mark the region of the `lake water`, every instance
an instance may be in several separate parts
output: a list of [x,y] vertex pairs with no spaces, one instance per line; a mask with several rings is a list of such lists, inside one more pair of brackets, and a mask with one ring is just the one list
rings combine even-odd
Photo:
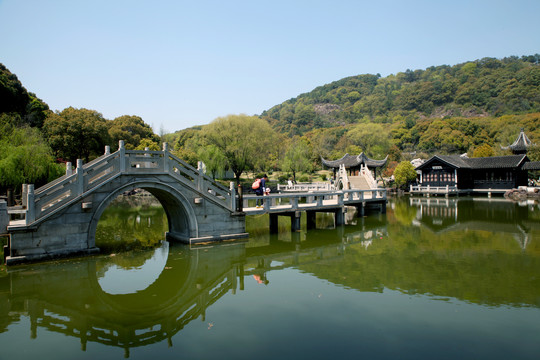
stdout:
[[168,224],[162,210],[148,203],[112,208],[103,215],[97,234],[97,243],[107,254],[91,257],[4,268],[0,275],[0,359],[122,359],[322,359],[341,358],[393,359],[538,359],[540,352],[540,208],[537,203],[519,204],[495,198],[403,198],[390,200],[386,215],[370,214],[362,218],[348,217],[348,225],[334,228],[333,217],[318,213],[316,230],[290,233],[286,219],[281,219],[279,235],[268,234],[268,216],[248,217],[249,240],[210,246],[188,246],[162,241]]

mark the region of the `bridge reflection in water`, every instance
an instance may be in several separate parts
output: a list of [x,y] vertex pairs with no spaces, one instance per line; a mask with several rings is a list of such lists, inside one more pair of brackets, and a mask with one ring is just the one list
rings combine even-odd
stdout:
[[[86,351],[87,343],[92,342],[124,349],[124,356],[129,357],[130,349],[164,341],[173,346],[172,337],[192,321],[199,318],[204,322],[207,308],[228,293],[235,294],[237,290],[244,290],[244,277],[249,276],[264,280],[268,271],[343,257],[346,246],[384,232],[384,224],[378,223],[381,229],[365,230],[349,233],[342,227],[338,229],[342,235],[329,242],[327,238],[314,238],[307,241],[305,233],[285,233],[286,239],[278,239],[278,235],[269,235],[265,246],[246,247],[246,243],[240,242],[219,245],[191,247],[186,245],[164,243],[153,251],[148,251],[80,259],[76,261],[64,261],[29,265],[15,271],[10,271],[7,277],[0,278],[0,328],[6,329],[11,323],[20,321],[21,315],[29,317],[31,338],[38,338],[39,328],[81,339],[81,350]],[[128,263],[136,265],[123,266]]]
[[[393,358],[413,344],[423,357],[449,343],[471,342],[481,348],[480,354],[512,354],[520,345],[532,347],[540,306],[540,287],[534,274],[540,273],[539,216],[511,203],[491,203],[461,199],[444,202],[412,203],[406,198],[392,203],[386,215],[350,218],[348,226],[334,226],[333,217],[318,219],[318,229],[305,232],[264,233],[250,238],[249,242],[233,242],[210,246],[166,245],[154,250],[10,268],[7,275],[0,278],[0,337],[10,351],[18,346],[11,341],[29,326],[30,336],[41,341],[30,347],[41,350],[49,339],[59,339],[60,334],[79,339],[86,356],[108,353],[111,348],[123,349],[125,357],[142,355],[133,349],[158,344],[140,351],[177,358],[187,354],[222,355],[221,345],[235,343],[235,335],[241,340],[230,354],[274,358],[291,349],[296,357],[322,355],[325,340],[338,341],[346,354],[356,354],[359,346],[368,349],[366,358],[386,353],[382,358]],[[527,241],[514,242],[517,234],[527,234]],[[385,349],[389,339],[399,339],[397,345]],[[471,354],[457,347],[450,355]],[[496,332],[498,337],[484,346],[486,335],[491,339]],[[325,292],[323,300],[314,300],[320,290]],[[162,344],[173,348],[171,353],[164,353]],[[219,324],[206,336],[214,321]],[[289,322],[294,331],[281,325]],[[75,355],[80,352],[75,338]],[[377,327],[383,330],[371,336]]]
[[[129,349],[166,340],[172,347],[172,336],[193,320],[199,317],[204,321],[206,309],[229,291],[235,292],[238,287],[238,279],[242,279],[242,266],[244,247],[240,245],[192,250],[181,246],[172,248],[165,254],[166,264],[162,263],[164,250],[169,249],[166,242],[163,247],[157,248],[150,258],[145,258],[146,252],[140,252],[141,259],[130,258],[128,262],[139,261],[148,273],[138,272],[141,281],[149,283],[145,289],[137,288],[141,282],[133,282],[133,292],[128,292],[125,274],[113,274],[120,271],[110,257],[88,258],[75,264],[71,262],[40,264],[23,271],[17,271],[2,279],[3,308],[8,311],[4,314],[5,327],[18,318],[20,314],[28,313],[31,324],[31,338],[37,338],[39,327],[79,338],[84,351],[88,342],[96,342],[125,349],[125,355],[129,357]],[[124,283],[122,294],[107,293],[108,289],[119,288],[111,286],[116,277]],[[163,269],[153,281],[147,281],[144,275],[155,274],[156,267]],[[113,260],[123,261],[119,256]]]

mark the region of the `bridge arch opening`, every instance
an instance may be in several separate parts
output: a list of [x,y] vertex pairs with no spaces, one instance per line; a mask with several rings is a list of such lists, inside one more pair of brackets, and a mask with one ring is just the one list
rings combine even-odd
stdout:
[[95,234],[95,245],[100,249],[102,253],[114,253],[129,250],[138,249],[153,248],[158,247],[164,238],[168,228],[168,222],[163,207],[157,198],[148,192],[142,189],[136,189],[119,195],[111,201],[101,215],[98,222]]
[[[113,202],[117,201],[117,198],[125,196],[124,194],[139,193],[146,194],[158,209],[155,213],[159,215],[161,211],[163,225],[161,232],[157,237],[161,240],[165,239],[166,233],[176,239],[188,239],[198,233],[196,218],[194,212],[186,198],[177,190],[165,184],[161,183],[137,182],[139,183],[131,183],[116,189],[108,194],[104,199],[97,204],[90,224],[88,236],[89,236],[88,243],[93,244],[97,247],[104,246],[100,242],[102,217],[108,216],[106,211]],[[130,219],[132,228],[136,226],[134,222],[140,221],[144,222],[149,221],[147,217],[142,219],[135,217]],[[159,218],[153,220],[159,222]],[[145,236],[156,236],[147,234]],[[98,230],[98,224],[100,224],[100,228]]]

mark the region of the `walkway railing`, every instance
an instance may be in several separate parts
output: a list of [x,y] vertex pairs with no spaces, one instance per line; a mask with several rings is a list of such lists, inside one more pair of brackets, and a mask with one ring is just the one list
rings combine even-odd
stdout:
[[378,187],[377,182],[373,176],[373,175],[367,166],[362,165],[361,168],[360,173],[366,180],[371,189],[375,189]]
[[287,192],[302,192],[329,191],[334,190],[334,186],[328,182],[320,182],[318,183],[301,183],[293,184],[292,186],[279,184],[277,186],[277,191],[282,192],[280,191]]
[[458,191],[457,187],[455,186],[450,186],[448,185],[439,187],[435,186],[431,186],[427,185],[428,186],[416,185],[410,185],[410,192],[413,193],[439,194],[448,194],[457,193]]
[[[379,188],[371,190],[346,190],[312,193],[300,193],[272,194],[265,196],[244,196],[243,201],[243,209],[246,213],[259,212],[279,212],[300,211],[304,210],[342,207],[345,205],[350,205],[365,202],[381,202],[386,200],[387,196],[386,189]],[[264,200],[262,208],[255,208],[256,200]]]
[[170,153],[167,144],[163,144],[163,151],[135,150],[125,150],[124,141],[119,141],[119,150],[111,154],[110,147],[106,146],[104,155],[86,164],[79,160],[74,173],[71,167],[71,163],[67,163],[65,175],[35,190],[34,185],[28,184],[23,185],[23,194],[22,199],[26,214],[24,224],[28,225],[47,216],[52,214],[61,208],[84,196],[120,175],[127,174],[167,174],[172,176],[184,185],[199,193],[204,197],[213,201],[233,211],[236,207],[236,197],[235,188],[232,182],[229,189],[215,182],[211,178],[204,174],[201,166],[197,169]]

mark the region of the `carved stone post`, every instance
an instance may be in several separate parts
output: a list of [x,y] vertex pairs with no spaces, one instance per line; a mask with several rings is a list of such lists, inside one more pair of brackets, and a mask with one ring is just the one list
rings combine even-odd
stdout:
[[76,173],[77,177],[76,184],[76,189],[77,195],[79,195],[83,194],[84,190],[84,186],[83,167],[83,160],[81,159],[77,159],[77,164]]
[[25,219],[26,221],[26,225],[28,225],[34,222],[36,214],[35,213],[34,189],[34,184],[28,184],[27,191],[27,197],[26,201],[27,205],[27,210]]
[[169,160],[168,147],[168,143],[164,142],[162,147],[163,155],[163,170],[166,174],[167,173],[170,171]]
[[126,162],[125,153],[124,140],[119,140],[119,154],[120,168],[120,172],[123,173],[126,171]]

